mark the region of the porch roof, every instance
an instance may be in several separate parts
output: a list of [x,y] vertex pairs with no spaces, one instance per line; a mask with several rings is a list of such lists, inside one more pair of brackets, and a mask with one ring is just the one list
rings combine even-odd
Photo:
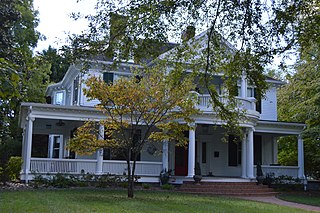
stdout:
[[255,128],[255,132],[267,133],[271,133],[285,135],[297,135],[301,134],[301,133],[306,126],[306,124],[302,123],[289,122],[275,121],[262,120],[258,121],[256,126]]
[[67,120],[80,121],[84,121],[89,119],[98,120],[104,119],[105,117],[102,112],[93,107],[75,106],[67,106],[48,104],[36,103],[26,102],[22,102],[20,108],[21,106],[19,121],[21,128],[23,128],[25,124],[27,116],[30,116],[34,118],[55,119]]

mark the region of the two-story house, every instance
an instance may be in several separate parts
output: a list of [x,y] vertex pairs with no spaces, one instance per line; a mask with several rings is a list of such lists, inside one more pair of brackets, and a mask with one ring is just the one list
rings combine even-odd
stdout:
[[[218,118],[210,103],[210,95],[197,93],[199,102],[197,106],[203,113],[194,117],[194,128],[190,130],[188,134],[189,142],[187,147],[175,147],[174,143],[162,142],[146,144],[137,161],[136,175],[141,176],[141,181],[157,182],[162,169],[172,169],[175,176],[186,178],[193,176],[196,162],[200,163],[202,175],[210,177],[235,177],[249,180],[255,178],[255,165],[261,164],[264,173],[272,172],[276,175],[286,175],[295,177],[304,178],[304,164],[303,141],[300,135],[305,125],[296,123],[281,122],[277,120],[277,89],[283,82],[270,78],[265,78],[269,86],[264,99],[257,105],[254,88],[249,85],[244,75],[239,81],[238,108],[245,111],[247,119],[239,124],[243,130],[244,137],[237,143],[223,141],[226,131],[221,125],[225,122]],[[76,174],[86,173],[101,174],[109,173],[123,175],[126,171],[126,162],[112,150],[98,150],[95,154],[88,156],[80,156],[66,148],[67,143],[75,130],[87,120],[97,120],[104,119],[104,115],[93,107],[99,102],[93,100],[89,101],[83,92],[84,81],[90,73],[100,76],[107,82],[115,81],[120,77],[133,75],[130,71],[132,67],[140,68],[139,64],[125,62],[119,64],[118,68],[111,68],[112,61],[104,60],[92,61],[90,68],[85,72],[81,72],[82,64],[71,65],[61,82],[51,85],[47,88],[48,104],[32,103],[21,103],[20,125],[23,130],[22,152],[23,164],[21,175],[21,179],[27,181],[33,178],[33,173],[44,174],[55,174],[59,173]],[[278,152],[277,137],[292,135],[297,136],[298,158],[298,166],[280,166],[277,160]],[[222,78],[217,75],[212,77],[217,89],[221,88],[224,82]],[[205,33],[195,38],[201,40]],[[229,141],[233,141],[233,136],[229,135]],[[222,91],[217,92],[223,96]],[[145,127],[141,126],[141,132]]]

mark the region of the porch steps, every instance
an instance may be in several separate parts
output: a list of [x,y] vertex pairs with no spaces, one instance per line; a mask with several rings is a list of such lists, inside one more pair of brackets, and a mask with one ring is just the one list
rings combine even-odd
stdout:
[[260,185],[258,185],[254,182],[201,182],[200,184],[196,184],[195,185],[193,181],[184,181],[180,188],[176,190],[182,192],[187,193],[198,194],[215,195],[238,196],[267,196],[276,195],[277,193],[272,188],[268,188],[268,186]]

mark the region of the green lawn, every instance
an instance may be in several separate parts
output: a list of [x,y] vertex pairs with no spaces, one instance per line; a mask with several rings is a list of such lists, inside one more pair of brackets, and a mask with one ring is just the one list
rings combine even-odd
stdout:
[[42,212],[40,213],[50,212],[54,213],[59,212],[63,213],[76,212],[143,212],[231,212],[239,213],[244,212],[248,213],[252,212],[256,213],[271,212],[306,212],[304,210],[256,202],[236,199],[208,196],[200,196],[176,193],[169,191],[164,192],[142,191],[137,191],[134,199],[127,199],[125,190],[84,189],[63,189],[59,190],[56,189],[52,190],[39,190],[17,191],[0,191],[0,213],[12,212],[16,213],[23,212]]
[[312,205],[316,206],[320,206],[320,193],[312,192],[302,192],[298,193],[286,193],[278,195],[278,198],[288,201],[293,202],[304,204]]

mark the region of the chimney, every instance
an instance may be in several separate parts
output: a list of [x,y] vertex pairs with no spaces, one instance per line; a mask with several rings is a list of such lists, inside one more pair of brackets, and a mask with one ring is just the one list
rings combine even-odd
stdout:
[[196,28],[193,26],[187,26],[186,30],[183,31],[181,37],[182,41],[185,42],[194,37],[195,36],[195,32]]

